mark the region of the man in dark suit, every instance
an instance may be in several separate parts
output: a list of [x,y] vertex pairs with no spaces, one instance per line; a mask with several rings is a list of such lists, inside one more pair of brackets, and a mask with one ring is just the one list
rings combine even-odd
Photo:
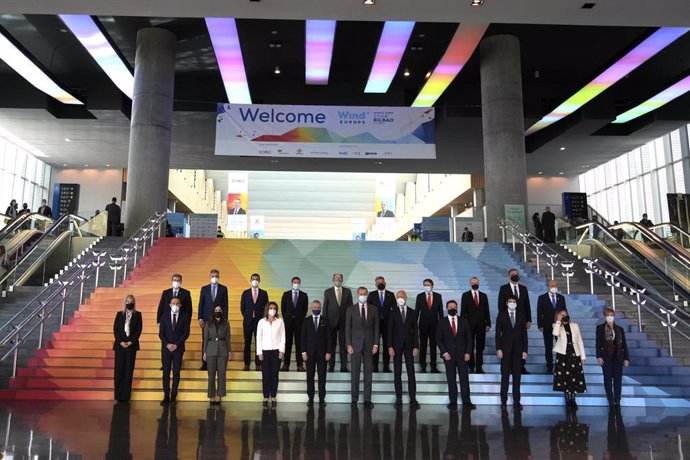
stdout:
[[184,314],[189,326],[191,322],[192,310],[192,299],[190,291],[187,290],[181,287],[182,279],[182,274],[176,273],[171,276],[172,283],[172,287],[163,291],[162,292],[157,311],[157,323],[160,324],[162,316],[165,314],[170,313],[170,306],[172,298],[176,297],[180,300],[181,304],[180,312]]
[[[497,304],[499,311],[506,310],[507,300],[509,296],[513,296],[517,301],[517,310],[522,313],[525,320],[526,329],[530,329],[532,323],[531,306],[527,287],[519,284],[520,278],[519,271],[515,268],[511,268],[508,272],[510,283],[500,286]],[[525,363],[523,360],[521,374],[529,374],[525,367]]]
[[463,232],[461,236],[461,241],[464,242],[473,242],[474,237],[473,232],[470,231],[468,227],[465,227]]
[[[252,337],[256,342],[256,333],[258,323],[264,314],[264,307],[269,303],[268,293],[264,290],[259,288],[260,280],[260,275],[255,273],[250,276],[251,287],[242,292],[240,306],[243,319],[244,347],[244,371],[249,371],[251,351]],[[255,361],[256,370],[261,372],[262,368],[257,355]]]
[[41,206],[39,207],[37,212],[41,215],[48,217],[52,217],[52,212],[51,208],[47,205],[47,201],[46,199],[42,199],[41,204]]
[[[331,334],[331,341],[334,347],[337,339],[340,352],[340,372],[349,372],[347,365],[348,355],[346,347],[345,334],[345,321],[347,309],[354,304],[351,290],[343,286],[343,275],[340,273],[334,273],[332,279],[333,283],[333,287],[329,288],[324,291],[323,302],[323,316],[329,322]],[[331,356],[329,364],[329,371],[333,373],[335,366],[335,351]]]
[[230,210],[229,215],[246,215],[246,211],[242,208],[241,207],[241,200],[237,197],[234,201],[234,207]]
[[[162,355],[163,373],[162,378],[164,397],[160,404],[175,403],[178,391],[182,361],[185,349],[185,342],[189,336],[190,331],[189,328],[190,322],[181,309],[181,302],[179,298],[173,297],[170,302],[169,312],[165,313],[160,319],[159,332],[159,336],[162,346]],[[172,390],[170,387],[170,375],[172,367]]]
[[289,371],[293,342],[293,338],[296,346],[295,355],[296,353],[297,370],[301,372],[305,371],[301,354],[301,336],[302,324],[307,314],[308,300],[308,295],[304,292],[300,290],[301,280],[298,276],[292,277],[292,289],[284,292],[281,301],[281,312],[284,322],[286,338],[286,344],[283,363],[281,371]]
[[[387,328],[389,316],[391,311],[397,304],[396,298],[392,291],[386,290],[386,282],[384,276],[376,276],[375,283],[377,289],[369,293],[367,303],[376,307],[378,311],[380,331],[379,334],[382,338],[383,342],[383,350],[388,350]],[[383,354],[383,372],[390,373],[390,357],[387,352]],[[373,359],[373,372],[379,372],[379,355],[382,353],[377,353]]]
[[360,371],[363,363],[364,379],[364,396],[366,408],[374,408],[371,401],[372,387],[372,362],[379,349],[380,329],[380,316],[377,308],[367,303],[367,288],[361,287],[357,290],[358,302],[349,308],[346,315],[346,336],[347,350],[350,355],[352,368],[351,381],[351,407],[356,408],[359,398]]
[[437,343],[442,357],[444,361],[449,392],[449,403],[447,407],[451,409],[457,408],[458,393],[456,375],[459,377],[463,407],[467,409],[475,409],[476,407],[471,401],[467,363],[470,359],[472,342],[471,332],[465,319],[457,316],[457,301],[449,300],[446,305],[448,312],[448,317],[440,321],[437,328]]
[[330,359],[333,352],[334,345],[330,329],[330,325],[326,318],[321,315],[321,303],[317,300],[313,300],[311,305],[312,307],[312,316],[304,321],[301,328],[301,357],[306,363],[308,406],[313,408],[313,402],[315,393],[314,376],[318,369],[319,393],[319,403],[320,407],[325,407],[327,368],[327,364]]
[[[227,321],[228,303],[228,290],[226,286],[219,284],[219,269],[211,269],[210,273],[211,283],[202,287],[200,293],[198,311],[198,323],[203,333],[205,323],[211,319],[214,310],[216,306],[221,306],[223,313],[223,319]],[[202,360],[202,365],[200,370],[207,370],[207,362]],[[203,343],[202,350],[203,352]]]
[[555,229],[555,215],[550,211],[550,207],[547,206],[542,214],[541,219],[543,230],[545,243],[555,243],[555,238],[556,234]]
[[110,204],[106,205],[105,209],[108,213],[107,220],[107,236],[118,236],[117,228],[120,224],[121,218],[121,208],[117,204],[117,198],[113,197]]
[[388,343],[388,352],[394,363],[394,383],[396,396],[395,407],[402,407],[402,361],[404,356],[408,383],[408,390],[411,408],[417,410],[420,406],[416,399],[416,384],[414,362],[419,350],[419,337],[416,311],[407,306],[407,294],[403,289],[396,293],[397,307],[392,310],[390,316],[387,327]]
[[564,297],[558,291],[558,283],[555,279],[548,282],[549,291],[539,296],[537,308],[537,321],[539,330],[543,335],[545,351],[545,360],[547,368],[547,374],[553,373],[553,346],[555,337],[553,336],[552,329],[555,311],[559,309],[566,309],[566,302]]
[[485,340],[486,334],[491,328],[491,321],[489,307],[488,296],[479,290],[480,285],[480,281],[476,276],[470,279],[471,289],[463,293],[461,299],[461,317],[467,320],[469,325],[472,337],[473,345],[470,349],[471,358],[468,364],[470,372],[475,372],[479,374],[483,374],[483,354],[485,346]]
[[434,284],[430,278],[423,281],[424,288],[424,292],[419,293],[416,298],[415,307],[418,317],[418,322],[420,341],[420,348],[419,361],[421,373],[426,373],[427,358],[427,344],[430,349],[430,361],[431,373],[440,373],[437,367],[437,355],[436,330],[438,323],[443,317],[443,302],[441,294],[433,292]]
[[502,408],[507,405],[507,392],[511,374],[513,381],[513,403],[516,408],[521,408],[520,399],[520,386],[522,362],[527,359],[528,343],[525,314],[518,307],[518,300],[512,295],[506,299],[507,308],[501,309],[496,320],[496,329],[495,336],[497,357],[501,360],[501,386],[500,395]]
[[382,210],[377,213],[377,217],[395,217],[395,214],[391,211],[387,209],[387,202],[383,201],[379,204],[381,204],[381,209]]

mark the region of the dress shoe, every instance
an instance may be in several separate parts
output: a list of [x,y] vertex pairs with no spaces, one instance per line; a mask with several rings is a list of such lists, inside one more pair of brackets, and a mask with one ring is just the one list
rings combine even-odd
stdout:
[[420,409],[421,406],[420,405],[416,400],[414,400],[410,402],[410,408],[414,410]]
[[202,371],[207,370],[207,364],[208,363],[204,362],[199,369],[200,370]]
[[501,405],[500,403],[501,408],[506,408],[507,406],[507,401],[501,401]]
[[448,404],[447,403],[447,408],[453,410],[457,409],[457,404],[456,402],[452,402]]
[[463,409],[474,410],[478,407],[470,401],[466,401],[468,402],[463,402]]
[[402,400],[400,399],[396,399],[394,405],[397,408],[401,408],[403,404]]
[[160,405],[164,406],[170,404],[170,398],[166,396],[160,403]]
[[478,374],[485,374],[485,371],[483,369],[479,368],[480,369],[477,369],[475,373]]
[[423,374],[427,373],[426,366],[421,366],[420,369],[420,373],[424,373]]
[[334,372],[334,368],[333,367],[329,367],[328,370],[329,373],[333,373]]
[[256,370],[257,372],[261,372],[262,371],[262,367],[263,366],[260,365],[256,366]]
[[285,372],[285,371],[289,371],[289,369],[288,365],[283,364],[285,365],[281,366],[280,371]]
[[523,367],[521,371],[521,374],[524,375],[529,375],[530,373],[527,369]]
[[614,404],[616,407],[620,407],[621,405],[621,404],[620,400],[616,400],[614,403]]
[[160,370],[162,371],[163,369],[162,365],[159,369]]
[[306,372],[306,367],[305,369],[304,365],[301,365],[297,367],[297,371],[300,372]]
[[340,370],[340,372],[344,373],[348,373],[351,371],[346,367],[341,367]]
[[373,368],[372,372],[374,373],[378,373],[379,371],[378,367],[374,367],[376,368]]
[[175,405],[177,403],[177,399],[176,396],[172,396],[170,399],[170,403],[173,405]]
[[522,404],[518,402],[513,404],[514,409],[521,409],[524,407],[521,405]]
[[247,365],[245,365],[242,370],[245,371],[249,371],[250,369],[251,368]]
[[441,373],[439,369],[437,367],[433,367],[431,370],[432,375],[433,374],[437,374]]
[[370,409],[374,408],[374,404],[371,402],[365,402],[364,405],[364,407]]
[[277,402],[276,400],[272,400],[271,402],[271,406],[272,408],[276,408],[277,406]]
[[327,406],[327,403],[324,401],[320,401],[319,403],[319,407],[323,408]]
[[547,365],[546,375],[547,374],[553,374],[553,365]]
[[313,407],[314,405],[314,401],[311,399],[309,399],[307,403],[308,408],[309,407]]
[[268,400],[264,400],[263,403],[263,407],[264,409],[268,409],[269,407],[269,402]]
[[390,373],[392,372],[390,368],[388,367],[384,367],[383,372],[386,373]]
[[356,402],[351,402],[351,408],[357,409],[358,405],[358,403]]

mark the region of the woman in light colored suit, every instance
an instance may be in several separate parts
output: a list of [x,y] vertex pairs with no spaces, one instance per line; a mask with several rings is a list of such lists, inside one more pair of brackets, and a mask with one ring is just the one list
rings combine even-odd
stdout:
[[586,358],[584,346],[579,327],[576,323],[571,322],[567,310],[563,308],[559,308],[554,316],[553,335],[557,337],[557,342],[552,351],[557,353],[553,381],[553,390],[564,392],[566,406],[577,410],[576,394],[586,392],[586,385],[583,368]]
[[226,396],[226,375],[227,363],[231,358],[231,336],[229,322],[223,318],[223,311],[221,306],[215,306],[212,319],[205,324],[203,335],[203,360],[207,363],[208,377],[208,396],[212,405],[220,405],[221,397]]

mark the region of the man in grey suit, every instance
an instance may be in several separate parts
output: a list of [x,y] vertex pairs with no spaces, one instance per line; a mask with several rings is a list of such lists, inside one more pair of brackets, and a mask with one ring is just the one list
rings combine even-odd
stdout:
[[373,357],[378,351],[378,345],[380,337],[379,320],[378,310],[375,306],[366,304],[368,291],[366,287],[359,287],[357,291],[359,302],[349,307],[346,316],[346,335],[347,350],[351,357],[352,372],[351,377],[351,390],[352,400],[351,407],[356,408],[359,396],[360,371],[363,360],[364,363],[364,404],[367,409],[375,407],[371,401],[372,387]]
[[[331,337],[330,339],[335,349],[336,337],[340,351],[340,372],[349,372],[347,367],[348,355],[345,340],[345,331],[346,313],[349,307],[354,304],[351,289],[342,286],[343,282],[343,275],[340,273],[334,273],[332,279],[333,283],[333,287],[329,288],[324,291],[323,302],[323,317],[329,322]],[[335,367],[335,353],[334,351],[329,362],[329,372],[333,372]]]

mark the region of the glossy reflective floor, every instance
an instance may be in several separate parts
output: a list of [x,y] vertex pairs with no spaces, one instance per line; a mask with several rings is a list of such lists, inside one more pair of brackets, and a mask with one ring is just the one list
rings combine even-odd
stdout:
[[38,401],[6,404],[0,407],[0,436],[4,435],[4,458],[79,459],[197,459],[425,459],[601,459],[681,459],[690,437],[690,414],[687,410],[627,408],[617,411],[606,408],[581,408],[575,417],[560,407],[525,407],[522,411],[502,410],[495,406],[481,406],[474,412],[450,412],[443,406],[426,406],[417,411],[378,405],[372,410],[351,410],[349,405],[331,404],[324,409],[309,410],[304,404],[279,404],[275,410],[264,410],[254,403],[225,403],[219,410],[200,403],[178,403],[177,407],[163,408],[153,403],[136,402],[129,405],[115,405],[104,402],[59,402]]

